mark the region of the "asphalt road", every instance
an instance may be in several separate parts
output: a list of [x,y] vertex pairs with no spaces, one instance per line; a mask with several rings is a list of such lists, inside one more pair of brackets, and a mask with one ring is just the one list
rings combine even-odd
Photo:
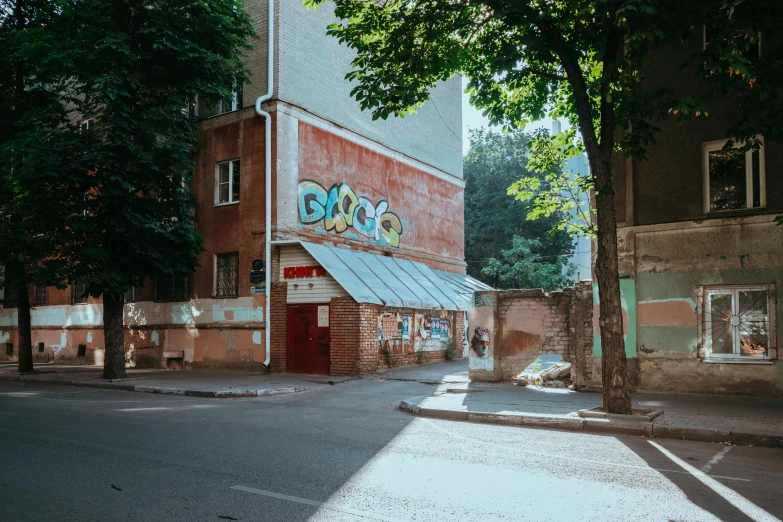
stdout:
[[417,418],[395,410],[401,399],[433,392],[434,387],[415,382],[391,382],[367,379],[333,386],[317,386],[300,394],[252,399],[205,399],[21,383],[0,383],[0,520],[149,521],[187,520],[208,521],[511,520],[775,521],[783,517],[783,450],[621,436],[594,435],[463,423]]

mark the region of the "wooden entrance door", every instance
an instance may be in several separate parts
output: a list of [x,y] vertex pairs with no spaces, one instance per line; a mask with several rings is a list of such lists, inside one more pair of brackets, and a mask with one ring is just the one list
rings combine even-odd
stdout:
[[293,373],[328,374],[330,369],[330,334],[329,327],[318,327],[318,308],[330,305],[306,304],[287,305],[287,332],[286,371]]

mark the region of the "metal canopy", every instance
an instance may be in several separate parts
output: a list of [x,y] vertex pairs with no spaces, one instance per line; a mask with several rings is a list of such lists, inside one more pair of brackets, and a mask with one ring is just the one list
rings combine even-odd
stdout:
[[493,290],[492,287],[466,274],[459,274],[437,270],[432,271],[445,282],[447,286],[451,287],[459,296],[462,301],[460,304],[466,308],[463,309],[469,309],[473,293],[477,291],[486,290]]
[[383,305],[392,307],[455,311],[468,309],[469,301],[460,296],[454,287],[422,263],[306,242],[302,241],[302,245],[315,259],[345,290],[356,302]]

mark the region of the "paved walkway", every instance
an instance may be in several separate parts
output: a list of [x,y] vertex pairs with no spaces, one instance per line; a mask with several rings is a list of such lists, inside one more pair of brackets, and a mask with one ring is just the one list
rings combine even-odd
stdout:
[[311,386],[336,384],[352,378],[290,374],[270,374],[243,372],[190,370],[181,371],[154,369],[127,369],[127,378],[113,381],[102,379],[102,367],[92,366],[73,366],[37,364],[35,374],[18,375],[15,366],[7,365],[0,366],[0,380],[46,383],[143,392],[208,397],[229,398],[258,396],[300,392]]
[[[783,447],[783,398],[655,393],[637,393],[633,395],[633,408],[665,411],[651,422],[629,421],[581,418],[578,414],[578,410],[600,407],[602,400],[600,394],[577,392],[559,388],[520,387],[510,383],[485,383],[457,382],[465,362],[460,361],[435,368],[424,367],[410,371],[410,375],[435,371],[429,378],[434,381],[439,373],[445,376],[431,395],[415,397],[402,402],[400,408],[416,414],[430,417],[502,424],[541,426],[579,431],[600,431],[635,434],[647,436]],[[393,377],[405,380],[408,371],[403,369],[384,374],[382,378]]]

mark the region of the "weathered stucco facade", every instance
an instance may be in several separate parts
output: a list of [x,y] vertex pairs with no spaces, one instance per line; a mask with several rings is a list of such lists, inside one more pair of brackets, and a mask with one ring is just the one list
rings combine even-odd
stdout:
[[[205,238],[197,272],[163,287],[155,277],[137,289],[125,309],[127,361],[129,365],[261,369],[266,356],[264,285],[272,285],[271,369],[286,370],[286,319],[291,306],[343,304],[347,294],[336,284],[321,284],[328,277],[320,272],[301,284],[285,280],[280,249],[301,240],[424,263],[431,268],[464,274],[463,190],[461,154],[461,89],[459,77],[440,84],[432,94],[441,112],[427,104],[416,116],[374,122],[348,94],[351,86],[344,80],[353,54],[324,32],[333,18],[331,7],[308,11],[298,0],[277,1],[274,96],[263,107],[272,117],[271,151],[265,150],[265,123],[253,110],[254,99],[266,90],[266,1],[246,0],[245,8],[254,20],[260,35],[246,59],[252,82],[244,87],[241,101],[223,113],[198,104],[199,138],[192,189],[198,201],[195,224]],[[37,360],[101,363],[103,345],[101,299],[91,299],[79,304],[72,290],[47,289],[47,301],[33,309],[33,341],[44,343]],[[335,353],[333,373],[374,372],[384,359],[379,349],[377,319],[366,334],[362,321],[342,318],[330,329]],[[0,350],[0,359],[16,359],[16,309],[7,308],[0,312],[0,341],[11,344],[11,351]],[[265,230],[265,154],[272,154],[272,230]],[[392,311],[356,302],[361,318],[371,309],[377,318]],[[231,182],[224,194],[222,168],[230,164]],[[267,233],[273,241],[272,259],[263,259]],[[443,357],[443,346],[427,346],[433,360]],[[449,332],[463,322],[451,309]],[[393,310],[394,317],[406,315],[403,310]]]
[[[783,213],[782,144],[765,138],[759,154],[739,160],[740,184],[720,175],[730,169],[715,162],[709,151],[721,154],[722,143],[737,115],[736,105],[730,94],[710,107],[709,114],[681,124],[674,116],[658,125],[663,129],[655,143],[648,147],[645,161],[627,159],[618,153],[613,163],[617,215],[622,301],[625,321],[626,349],[632,381],[640,390],[773,395],[783,394],[783,366],[778,346],[783,318],[779,291],[783,282],[783,230],[775,225],[774,218]],[[700,89],[695,64],[681,70],[677,57],[701,51],[704,42],[697,38],[684,45],[675,37],[651,58],[644,80],[653,88],[665,87],[692,91]],[[595,325],[594,368],[600,372],[600,342]],[[716,297],[725,297],[719,311]],[[761,296],[753,303],[749,295]]]

